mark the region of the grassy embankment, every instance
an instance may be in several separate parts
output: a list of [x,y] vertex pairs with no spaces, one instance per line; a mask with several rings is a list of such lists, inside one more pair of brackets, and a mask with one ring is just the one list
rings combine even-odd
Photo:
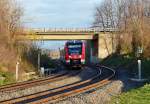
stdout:
[[[140,88],[130,90],[127,92],[125,92],[113,98],[113,103],[116,104],[150,104],[150,84],[146,84],[146,85]],[[137,60],[130,55],[127,55],[115,56],[116,55],[108,57],[104,60],[103,60],[101,64],[106,65],[113,68],[121,67],[125,67],[123,68],[126,69],[132,72],[133,73],[137,73]],[[143,59],[142,62],[142,73],[143,77],[149,78],[150,74],[150,69],[149,71],[150,65],[150,60],[148,59]]]
[[140,88],[131,90],[125,93],[122,93],[122,94],[118,96],[113,99],[113,104],[150,104],[150,84],[146,84],[145,86]]
[[[103,65],[105,65],[115,69],[120,67],[124,69],[128,70],[132,73],[136,73],[136,75],[138,70],[137,59],[132,56],[134,55],[127,54],[125,55],[112,55],[104,59],[101,63]],[[143,58],[142,61],[142,73],[143,77],[149,78],[150,76],[150,69],[149,71],[150,65],[150,59]]]

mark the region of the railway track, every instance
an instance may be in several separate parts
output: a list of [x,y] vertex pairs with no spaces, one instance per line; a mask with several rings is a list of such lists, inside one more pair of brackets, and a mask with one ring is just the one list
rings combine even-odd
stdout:
[[53,103],[60,100],[65,99],[67,97],[74,96],[78,94],[83,93],[90,90],[98,88],[110,82],[110,79],[115,75],[115,71],[114,70],[104,66],[98,66],[99,72],[97,75],[89,79],[72,84],[68,85],[58,88],[56,88],[52,90],[48,90],[34,94],[13,99],[8,100],[4,101],[1,101],[0,103],[7,104],[5,103],[9,104],[7,103],[23,104],[30,103],[34,104],[41,103],[47,103],[45,102]]
[[66,71],[68,72],[65,72],[61,74],[53,75],[49,77],[45,78],[43,78],[35,80],[23,82],[11,84],[3,86],[0,87],[0,92],[7,92],[12,91],[19,90],[32,87],[37,86],[42,84],[46,84],[52,82],[62,79],[69,78],[67,77],[73,76],[79,73],[80,73],[80,71],[74,72],[76,73],[72,72]]

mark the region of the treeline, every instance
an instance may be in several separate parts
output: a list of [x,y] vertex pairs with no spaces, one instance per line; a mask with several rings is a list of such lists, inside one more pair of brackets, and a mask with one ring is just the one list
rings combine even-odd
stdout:
[[108,28],[116,29],[116,31],[112,33],[112,38],[113,42],[115,39],[115,42],[112,47],[113,47],[114,52],[118,53],[116,54],[127,53],[133,53],[135,56],[136,54],[139,46],[140,47],[144,50],[143,56],[144,54],[144,57],[150,57],[150,38],[149,40],[150,34],[150,0],[103,0],[103,1],[96,9],[95,16],[95,20],[93,25],[104,29],[104,31]]
[[21,23],[20,19],[21,21],[22,12],[20,6],[16,4],[15,0],[0,0],[0,49],[1,47],[0,52],[0,69],[4,71],[4,70],[7,71],[11,68],[11,69],[15,69],[15,68],[14,64],[15,66],[17,59],[17,50],[15,49],[16,41],[16,37],[19,33],[21,30]]
[[[2,74],[0,73],[0,76],[5,76],[5,73],[11,73],[11,75],[15,75],[16,63],[19,62],[19,78],[21,78],[21,75],[26,72],[32,71],[36,69],[37,69],[38,64],[37,59],[38,56],[37,55],[39,51],[33,45],[31,41],[19,41],[17,40],[17,36],[23,34],[23,24],[21,23],[23,14],[23,10],[17,2],[16,0],[0,0],[0,71]],[[14,76],[12,76],[11,79],[14,78]],[[8,79],[10,79],[9,77]]]

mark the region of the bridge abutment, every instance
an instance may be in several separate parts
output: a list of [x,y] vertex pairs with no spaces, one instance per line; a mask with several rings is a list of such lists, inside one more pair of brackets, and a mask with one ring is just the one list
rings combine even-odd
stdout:
[[113,44],[114,42],[113,38],[112,38],[114,34],[108,33],[99,33],[98,36],[98,58],[100,59],[104,59],[105,58],[113,53],[113,49],[115,46],[114,45],[116,44]]

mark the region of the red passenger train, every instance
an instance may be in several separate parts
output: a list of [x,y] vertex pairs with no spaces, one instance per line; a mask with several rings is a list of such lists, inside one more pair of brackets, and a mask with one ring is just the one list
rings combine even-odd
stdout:
[[68,66],[73,67],[80,67],[84,65],[85,63],[85,43],[83,41],[79,41],[76,40],[72,41],[67,41],[64,48],[65,52],[65,58],[64,56],[65,60],[65,64]]

